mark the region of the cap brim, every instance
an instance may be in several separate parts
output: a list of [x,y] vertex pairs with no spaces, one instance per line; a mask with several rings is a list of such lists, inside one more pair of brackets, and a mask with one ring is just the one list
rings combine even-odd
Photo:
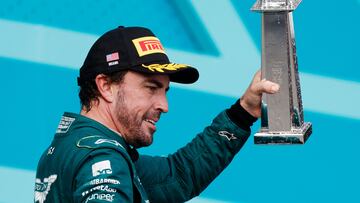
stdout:
[[147,65],[143,64],[138,66],[134,66],[129,69],[131,69],[135,71],[152,74],[169,75],[171,83],[172,82],[181,83],[185,84],[189,84],[193,83],[197,81],[199,77],[199,72],[193,67],[184,64],[180,64],[170,63],[168,64],[153,64]]

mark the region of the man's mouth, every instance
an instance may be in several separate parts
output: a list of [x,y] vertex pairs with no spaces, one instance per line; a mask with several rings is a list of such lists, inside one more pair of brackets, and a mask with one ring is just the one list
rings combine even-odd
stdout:
[[145,119],[146,122],[150,123],[155,126],[156,125],[156,121],[155,121],[151,119]]
[[150,124],[151,124],[152,127],[153,125],[153,130],[156,130],[156,123],[159,121],[160,117],[160,113],[149,113],[145,115],[144,121]]

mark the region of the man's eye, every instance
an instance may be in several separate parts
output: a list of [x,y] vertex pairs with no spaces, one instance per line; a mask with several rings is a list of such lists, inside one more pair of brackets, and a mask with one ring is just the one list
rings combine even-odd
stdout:
[[152,91],[155,91],[157,88],[158,87],[152,86],[147,86],[148,89]]

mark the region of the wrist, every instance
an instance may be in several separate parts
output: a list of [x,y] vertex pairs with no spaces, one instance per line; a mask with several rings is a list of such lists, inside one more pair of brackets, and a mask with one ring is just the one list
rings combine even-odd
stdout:
[[247,102],[247,100],[243,97],[241,97],[239,103],[240,107],[241,105],[243,109],[252,116],[256,118],[259,118],[261,114],[261,109],[257,106],[252,105],[251,102]]
[[244,108],[243,107],[240,102],[242,100],[238,100],[231,106],[232,107],[226,110],[227,114],[232,122],[233,122],[241,128],[245,130],[250,131],[250,127],[257,119],[257,118],[253,116]]

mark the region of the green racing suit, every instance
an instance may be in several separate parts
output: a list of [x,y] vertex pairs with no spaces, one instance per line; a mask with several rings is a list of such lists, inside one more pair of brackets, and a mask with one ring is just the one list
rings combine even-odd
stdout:
[[234,104],[231,108],[220,113],[213,121],[211,125],[205,128],[203,132],[198,134],[191,142],[174,153],[166,157],[139,155],[137,151],[126,143],[120,135],[96,121],[78,114],[70,113],[64,113],[52,142],[40,158],[36,174],[34,202],[45,203],[70,203],[117,202],[125,203],[136,202],[152,202],[156,203],[167,202],[184,202],[201,193],[210,183],[230,162],[246,141],[250,134],[250,126],[256,119],[249,114],[238,104]]

